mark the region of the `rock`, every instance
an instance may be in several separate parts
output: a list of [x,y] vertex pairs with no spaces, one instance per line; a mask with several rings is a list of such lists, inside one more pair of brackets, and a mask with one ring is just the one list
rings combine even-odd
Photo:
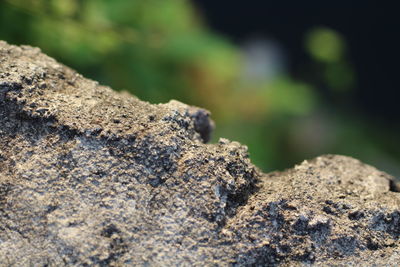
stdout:
[[206,144],[213,126],[207,111],[174,101],[165,104],[153,105],[139,100],[124,93],[118,93],[87,79],[43,54],[38,49],[26,46],[16,47],[0,41],[0,266],[122,266],[126,265],[163,266],[290,266],[298,265],[361,266],[396,266],[400,259],[400,194],[392,177],[349,157],[329,155],[320,157],[281,173],[264,174],[251,164],[245,146],[222,138],[218,144]]

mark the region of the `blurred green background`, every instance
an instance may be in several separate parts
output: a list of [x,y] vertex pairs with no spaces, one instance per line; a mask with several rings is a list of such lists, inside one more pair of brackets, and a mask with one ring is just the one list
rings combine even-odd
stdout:
[[[13,44],[27,44],[40,47],[44,52],[85,75],[117,90],[126,90],[142,99],[153,103],[166,102],[173,99],[209,109],[217,125],[212,143],[222,136],[248,145],[252,161],[265,171],[287,168],[306,159],[326,153],[337,153],[355,157],[395,175],[400,176],[400,149],[397,141],[398,127],[387,127],[378,121],[371,122],[351,105],[352,90],[357,84],[357,72],[350,59],[346,40],[341,33],[331,28],[317,25],[304,33],[302,46],[298,48],[308,55],[311,63],[302,75],[293,76],[285,67],[285,62],[290,61],[275,43],[263,38],[255,38],[240,46],[207,28],[207,22],[192,2],[180,0],[32,0],[2,0],[0,4],[0,39]],[[329,97],[338,101],[327,101],[326,90]],[[325,93],[320,90],[320,84],[324,87]],[[333,103],[348,103],[340,106]]]

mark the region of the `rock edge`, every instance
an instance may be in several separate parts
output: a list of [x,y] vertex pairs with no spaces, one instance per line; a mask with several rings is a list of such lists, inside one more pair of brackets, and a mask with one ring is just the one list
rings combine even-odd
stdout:
[[251,164],[245,146],[222,138],[218,144],[206,144],[213,126],[207,111],[174,101],[165,104],[153,105],[139,100],[125,93],[118,93],[85,78],[34,48],[27,46],[16,47],[0,41],[0,266],[119,266],[123,265],[222,266],[302,266],[306,265],[337,266],[396,266],[400,259],[400,194],[392,177],[352,158],[333,155],[322,156],[281,173],[264,174]]

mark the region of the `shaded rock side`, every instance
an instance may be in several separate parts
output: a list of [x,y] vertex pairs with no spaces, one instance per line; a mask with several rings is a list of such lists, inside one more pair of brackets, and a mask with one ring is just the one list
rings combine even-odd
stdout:
[[246,147],[222,138],[218,144],[207,144],[213,124],[207,111],[174,101],[165,104],[153,105],[139,100],[125,93],[118,93],[85,78],[41,53],[39,49],[26,46],[19,47],[0,42],[0,266],[270,266],[319,265],[324,266],[359,265],[368,266],[381,265],[396,266],[400,259],[400,196],[392,177],[354,159],[342,156],[323,156],[282,173],[263,174],[249,161]]

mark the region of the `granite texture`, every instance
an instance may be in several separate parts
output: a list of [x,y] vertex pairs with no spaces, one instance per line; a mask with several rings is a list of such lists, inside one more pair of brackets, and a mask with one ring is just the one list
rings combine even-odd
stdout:
[[141,101],[125,93],[118,93],[87,79],[42,53],[39,49],[26,46],[16,47],[0,41],[0,266],[290,266],[397,266],[400,261],[400,190],[391,176],[346,156],[326,155],[303,163],[284,172],[264,174],[251,163],[245,146],[222,138],[217,144],[207,144],[213,125],[208,111],[175,101],[156,105]]

